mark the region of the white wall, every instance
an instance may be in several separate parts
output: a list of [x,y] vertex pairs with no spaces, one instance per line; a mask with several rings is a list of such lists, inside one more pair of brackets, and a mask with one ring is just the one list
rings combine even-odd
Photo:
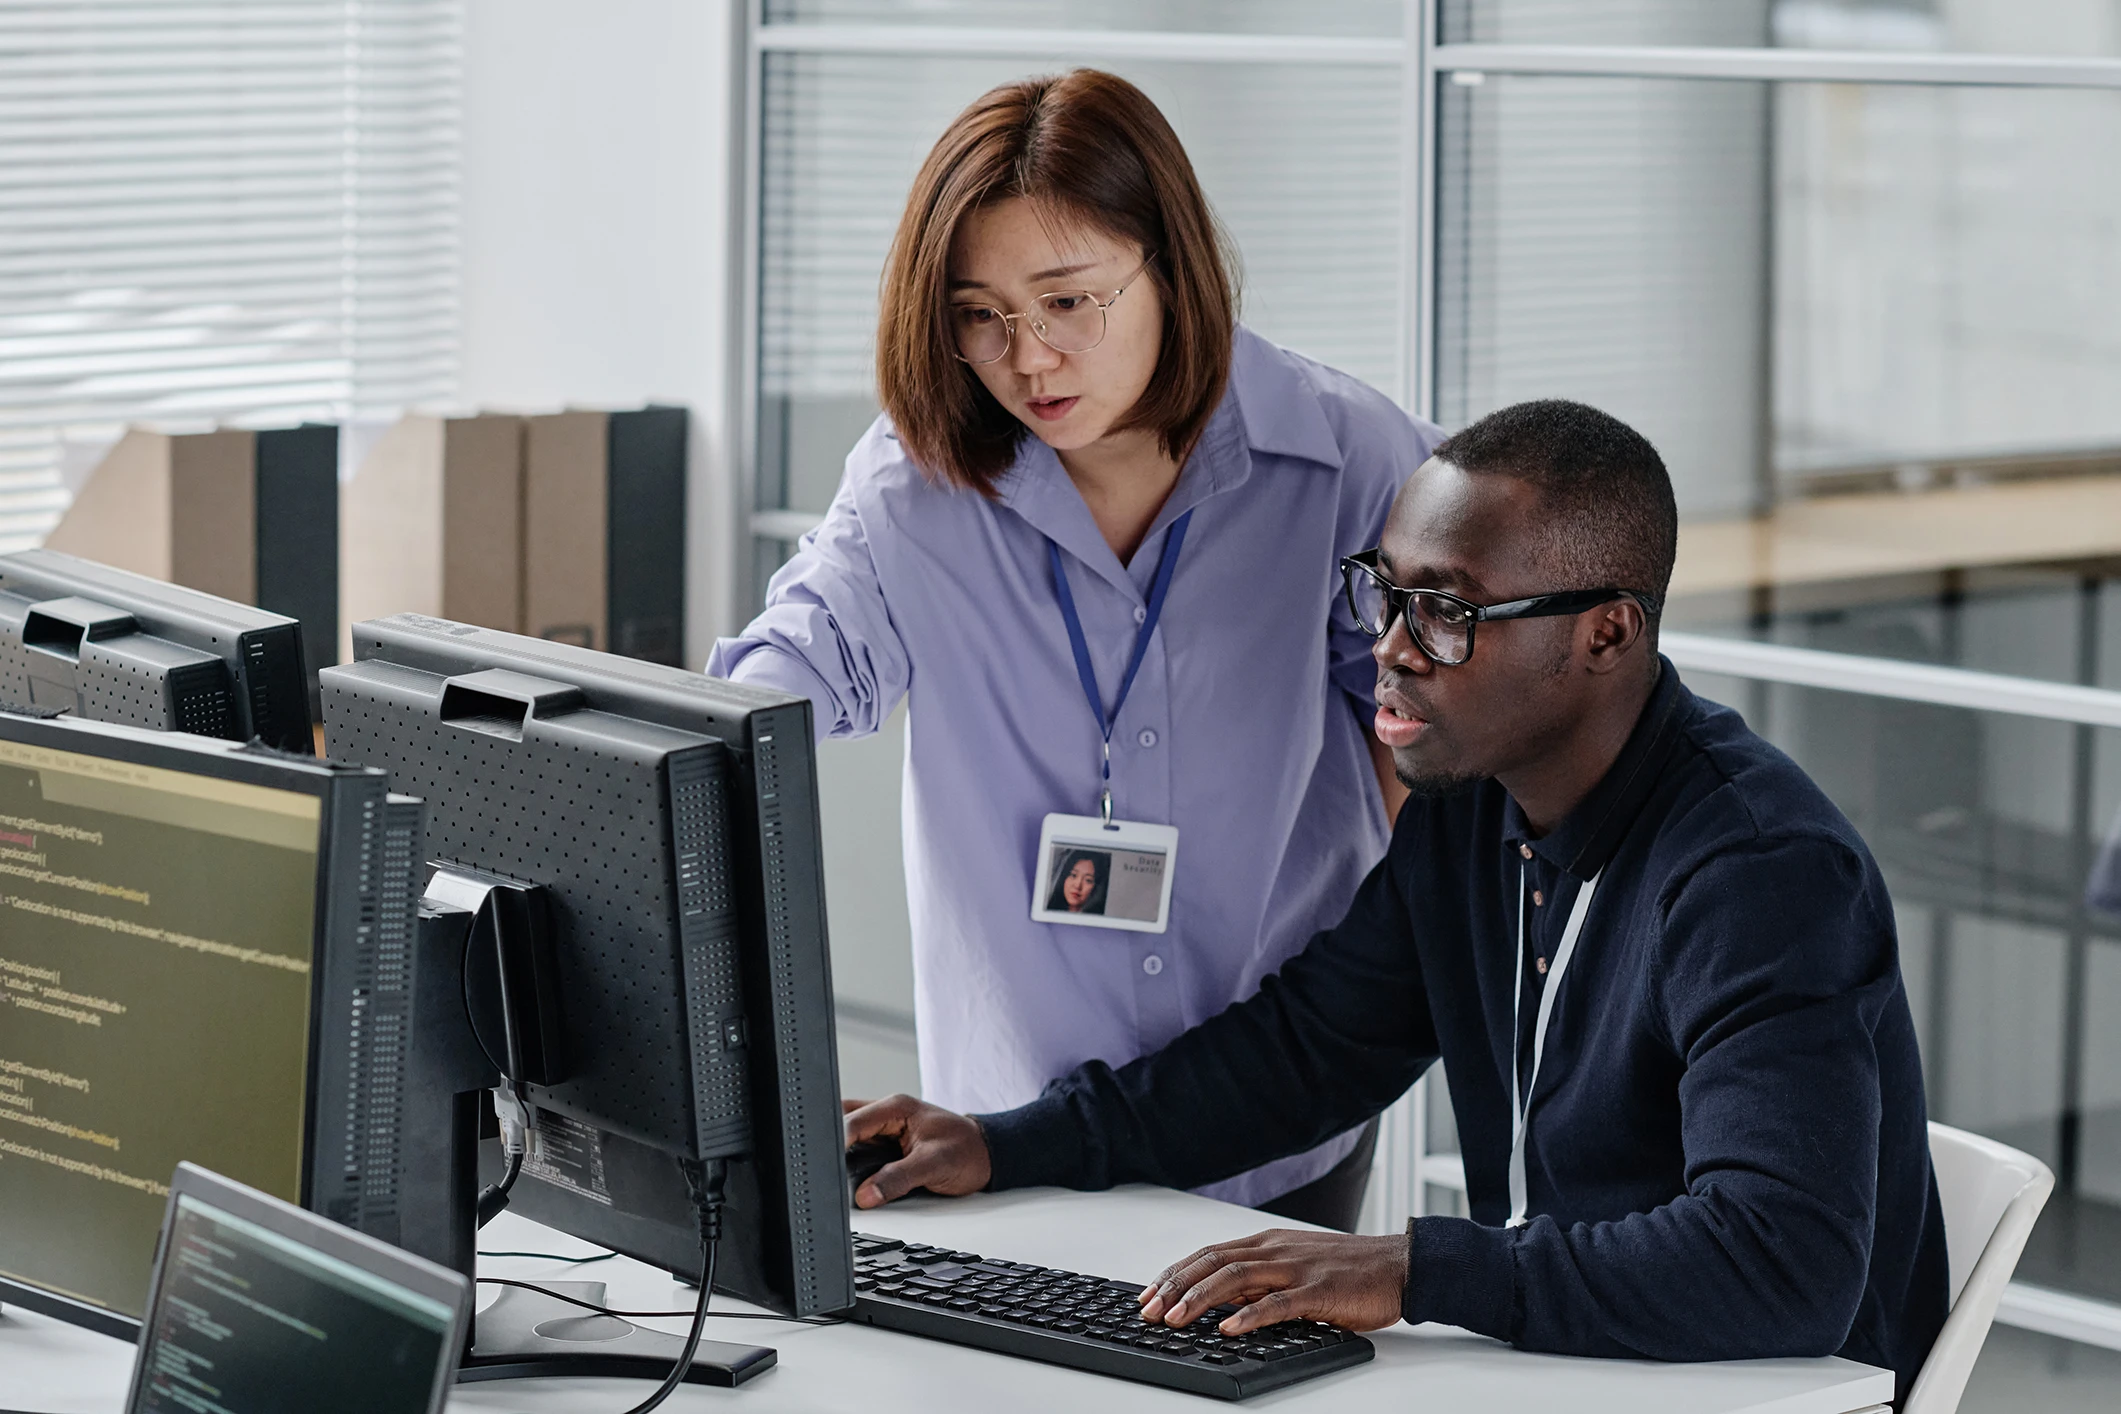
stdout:
[[681,402],[693,410],[687,661],[697,664],[733,614],[735,426],[729,329],[741,313],[733,298],[733,212],[742,172],[736,160],[736,7],[731,0],[469,0],[465,44],[461,402],[490,407],[533,408],[575,404],[628,405],[651,399]]

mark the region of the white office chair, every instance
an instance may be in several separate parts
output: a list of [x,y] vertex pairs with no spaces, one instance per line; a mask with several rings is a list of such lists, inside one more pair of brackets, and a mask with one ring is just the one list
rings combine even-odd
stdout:
[[1950,1313],[1903,1406],[1903,1414],[1954,1414],[2000,1302],[2037,1218],[2054,1186],[2053,1172],[2036,1158],[1979,1136],[1933,1122],[1929,1126],[1932,1160],[1945,1219],[1952,1300]]

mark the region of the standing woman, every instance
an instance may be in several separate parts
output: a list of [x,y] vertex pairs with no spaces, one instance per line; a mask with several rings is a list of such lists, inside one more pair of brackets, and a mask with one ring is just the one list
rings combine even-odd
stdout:
[[[1389,759],[1369,735],[1375,677],[1369,644],[1338,602],[1338,559],[1377,543],[1391,498],[1441,435],[1360,382],[1274,345],[1236,323],[1233,282],[1219,230],[1179,140],[1147,96],[1116,75],[1083,70],[994,88],[952,121],[917,175],[882,278],[877,364],[882,415],[852,451],[830,512],[771,583],[766,610],[737,638],[717,643],[708,672],[810,698],[823,739],[874,733],[903,696],[909,703],[903,822],[924,1097],[964,1113],[1014,1107],[1084,1060],[1124,1064],[1244,997],[1340,913],[1386,845]],[[1161,932],[1096,917],[1035,922],[1057,881],[1038,877],[1043,830],[1097,839],[1107,817],[1131,840],[1175,838]],[[1351,1228],[1366,1178],[1374,1126],[1210,1186],[1209,1195]]]

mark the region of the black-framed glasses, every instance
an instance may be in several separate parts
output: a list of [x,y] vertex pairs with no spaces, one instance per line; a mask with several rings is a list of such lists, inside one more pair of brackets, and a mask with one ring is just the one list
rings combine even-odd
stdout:
[[1040,295],[1029,310],[1008,314],[989,304],[955,303],[948,308],[957,357],[971,365],[992,364],[1010,353],[1016,320],[1024,320],[1035,336],[1059,353],[1088,352],[1102,344],[1108,329],[1107,309],[1146,271],[1156,255],[1153,251],[1108,298],[1100,301],[1094,292],[1084,290],[1058,291]]
[[1386,578],[1378,568],[1378,550],[1374,548],[1340,560],[1349,608],[1359,628],[1376,638],[1383,638],[1396,618],[1404,617],[1416,646],[1432,661],[1443,666],[1461,665],[1473,655],[1475,627],[1479,622],[1575,615],[1620,598],[1634,599],[1653,618],[1661,609],[1657,597],[1641,591],[1613,587],[1565,591],[1483,606],[1441,590],[1399,587]]

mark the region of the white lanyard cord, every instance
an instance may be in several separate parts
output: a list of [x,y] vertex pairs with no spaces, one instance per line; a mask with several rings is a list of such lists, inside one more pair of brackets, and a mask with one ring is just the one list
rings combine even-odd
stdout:
[[1545,1040],[1556,996],[1573,955],[1600,875],[1595,875],[1580,887],[1548,974],[1537,1014],[1530,1074],[1521,1084],[1517,1049],[1521,1032],[1520,1012],[1524,975],[1524,957],[1527,934],[1525,897],[1529,884],[1521,867],[1513,999],[1513,1030],[1511,1055],[1513,1134],[1508,1173],[1511,1212],[1506,1227],[1518,1227],[1527,1223],[1526,1141],[1528,1130],[1528,1101],[1536,1086]]

